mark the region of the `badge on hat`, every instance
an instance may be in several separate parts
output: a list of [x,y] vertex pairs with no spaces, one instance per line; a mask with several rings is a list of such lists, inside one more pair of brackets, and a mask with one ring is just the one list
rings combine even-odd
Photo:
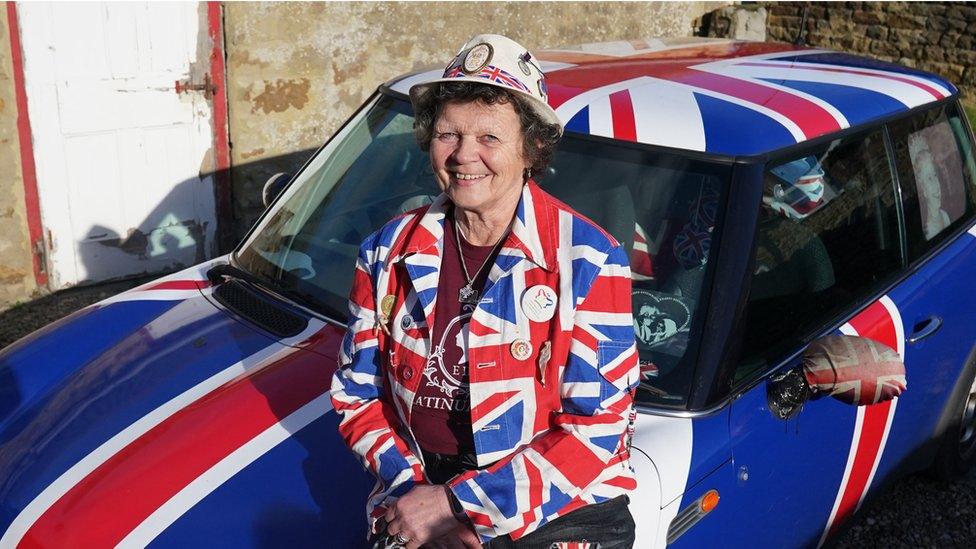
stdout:
[[515,359],[520,361],[528,359],[531,355],[533,349],[532,344],[527,340],[522,338],[514,340],[510,347],[511,354]]
[[554,315],[556,310],[557,298],[555,290],[545,285],[540,284],[529,287],[523,294],[521,300],[521,308],[526,317],[535,322],[544,322],[550,320]]
[[527,76],[531,76],[531,70],[529,67],[528,63],[531,59],[531,54],[528,52],[526,52],[520,56],[518,60],[518,65],[521,71]]
[[473,74],[478,73],[490,63],[493,54],[493,50],[490,44],[484,43],[479,43],[471,48],[465,56],[462,67],[463,71],[467,74]]

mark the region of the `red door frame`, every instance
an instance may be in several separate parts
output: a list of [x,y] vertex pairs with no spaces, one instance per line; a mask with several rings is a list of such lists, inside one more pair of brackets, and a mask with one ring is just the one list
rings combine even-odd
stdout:
[[233,237],[234,224],[230,170],[230,156],[228,107],[226,89],[226,72],[223,33],[222,4],[218,1],[211,1],[207,3],[208,21],[208,31],[211,42],[210,63],[211,82],[213,86],[212,111],[213,143],[215,155],[214,177],[217,226],[216,236],[219,253],[227,253],[234,244]]
[[43,254],[38,252],[44,248],[43,233],[38,192],[35,161],[33,152],[31,128],[27,104],[23,60],[16,4],[9,0],[6,4],[17,112],[17,127],[22,169],[22,177],[24,188],[26,212],[35,281],[38,286],[43,287],[48,284],[47,265],[44,264]]
[[[230,170],[229,124],[226,88],[226,74],[221,1],[211,1],[207,4],[208,34],[212,46],[209,54],[211,81],[213,86],[212,115],[214,158],[214,177],[217,225],[216,237],[219,253],[227,252],[233,244],[233,212]],[[17,127],[22,169],[27,221],[35,282],[40,288],[48,285],[48,271],[42,251],[45,247],[39,199],[38,186],[25,84],[23,55],[16,3],[9,0],[6,4],[17,112]]]

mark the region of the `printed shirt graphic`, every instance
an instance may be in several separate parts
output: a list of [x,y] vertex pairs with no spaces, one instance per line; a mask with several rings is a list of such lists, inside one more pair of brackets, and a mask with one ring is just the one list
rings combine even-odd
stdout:
[[[471,426],[467,352],[470,318],[475,306],[460,303],[457,297],[466,280],[459,258],[453,218],[449,215],[445,223],[444,249],[438,286],[439,298],[435,307],[434,324],[431,336],[432,345],[414,402],[411,423],[417,442],[425,451],[451,455],[475,451]],[[494,246],[475,246],[466,242],[461,236],[462,251],[469,274],[476,276],[473,286],[480,293],[484,287],[491,265],[498,253],[493,254]],[[479,268],[486,263],[485,267],[476,275]]]

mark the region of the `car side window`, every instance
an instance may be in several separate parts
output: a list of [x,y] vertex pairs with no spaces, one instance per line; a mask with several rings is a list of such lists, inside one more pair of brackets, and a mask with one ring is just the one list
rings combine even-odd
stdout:
[[895,122],[889,125],[895,157],[895,162],[904,204],[906,231],[910,260],[915,260],[940,243],[962,224],[971,220],[974,212],[974,177],[975,173],[972,145],[956,104],[950,104],[925,111],[906,119]]
[[895,190],[882,132],[877,130],[807,150],[801,154],[770,162],[764,173],[763,203],[759,220],[754,268],[746,311],[742,357],[733,377],[733,383],[746,377],[795,349],[815,331],[876,289],[882,282],[897,272],[902,263],[899,240]]

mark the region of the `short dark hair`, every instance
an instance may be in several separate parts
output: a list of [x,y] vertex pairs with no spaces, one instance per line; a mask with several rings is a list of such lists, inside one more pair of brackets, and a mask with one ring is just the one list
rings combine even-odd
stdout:
[[433,134],[433,126],[444,104],[452,102],[466,103],[471,102],[480,102],[487,105],[508,103],[512,105],[519,118],[523,140],[523,156],[529,163],[533,174],[541,175],[548,166],[561,135],[559,125],[549,123],[536,113],[527,99],[500,87],[472,82],[447,82],[434,85],[426,95],[421,105],[416,106],[414,129],[416,139],[422,150],[428,151]]

